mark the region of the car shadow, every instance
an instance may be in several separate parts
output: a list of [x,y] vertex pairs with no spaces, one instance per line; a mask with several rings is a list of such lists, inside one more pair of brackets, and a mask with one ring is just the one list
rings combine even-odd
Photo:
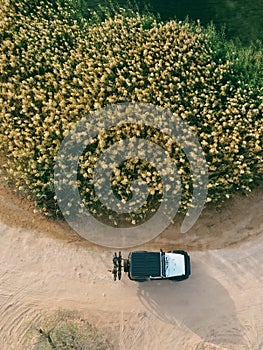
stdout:
[[138,284],[138,297],[147,310],[163,321],[179,327],[183,325],[196,334],[204,341],[213,343],[218,345],[222,345],[227,343],[240,345],[244,342],[242,328],[236,314],[235,305],[228,292],[219,282],[208,273],[205,265],[192,262],[192,274],[189,279],[181,282],[165,281],[151,281]]

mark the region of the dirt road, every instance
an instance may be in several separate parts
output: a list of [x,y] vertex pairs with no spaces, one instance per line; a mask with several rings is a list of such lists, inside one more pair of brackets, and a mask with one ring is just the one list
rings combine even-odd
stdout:
[[4,350],[18,350],[33,349],[27,345],[27,331],[30,326],[38,323],[44,312],[59,308],[82,311],[84,316],[110,337],[116,348],[123,350],[137,349],[190,350],[241,350],[246,349],[263,350],[263,244],[262,187],[247,198],[240,198],[230,203],[215,218],[215,209],[211,208],[205,211],[194,229],[183,237],[176,234],[176,225],[170,228],[154,241],[147,244],[144,248],[150,249],[174,247],[177,239],[176,247],[190,250],[192,265],[192,275],[189,280],[178,283],[168,281],[158,282],[134,283],[124,276],[121,281],[113,283],[111,274],[106,271],[111,267],[112,250],[94,246],[79,240],[64,226],[57,226],[32,213],[25,202],[18,199],[6,190],[0,193],[1,212],[0,237],[0,348]]

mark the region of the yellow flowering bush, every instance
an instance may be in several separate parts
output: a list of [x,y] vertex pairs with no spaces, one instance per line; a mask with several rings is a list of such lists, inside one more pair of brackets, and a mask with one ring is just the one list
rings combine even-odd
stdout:
[[[6,157],[5,172],[18,189],[29,194],[47,214],[58,214],[54,188],[53,168],[61,142],[76,122],[89,113],[106,106],[124,102],[135,102],[150,103],[168,109],[184,120],[198,139],[205,153],[209,171],[209,189],[207,202],[219,203],[237,191],[248,191],[262,178],[263,168],[262,152],[263,142],[263,125],[262,121],[263,101],[262,80],[249,79],[254,66],[252,60],[249,68],[241,66],[238,51],[230,51],[212,28],[204,28],[198,23],[180,22],[173,20],[165,23],[158,20],[152,15],[119,9],[115,14],[101,18],[95,13],[91,19],[83,17],[75,2],[68,0],[47,1],[2,0],[0,11],[0,34],[1,38],[0,55],[1,86],[0,109],[0,139],[1,149]],[[170,140],[164,133],[138,125],[127,125],[102,131],[87,148],[80,160],[78,182],[84,205],[88,205],[95,214],[102,215],[115,222],[114,213],[105,210],[96,197],[92,183],[92,169],[102,151],[115,142],[128,137],[144,137],[163,146],[173,158],[180,171],[183,191],[181,209],[186,210],[192,192],[190,164],[174,140]],[[112,182],[115,194],[125,201],[130,195],[128,186],[134,179],[132,172],[136,178],[142,177],[149,186],[150,200],[156,208],[162,193],[161,179],[156,170],[138,159],[132,159],[119,167],[113,175]],[[133,224],[148,211],[145,205],[142,210],[129,218]]]

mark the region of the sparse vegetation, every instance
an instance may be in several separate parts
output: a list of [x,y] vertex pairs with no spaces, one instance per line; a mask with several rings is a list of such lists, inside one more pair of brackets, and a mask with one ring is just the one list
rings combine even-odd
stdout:
[[47,350],[51,349],[64,350],[109,350],[114,348],[112,346],[105,337],[101,334],[89,323],[76,312],[72,312],[64,310],[59,310],[49,315],[38,325],[32,326],[30,332],[30,341],[34,350]]

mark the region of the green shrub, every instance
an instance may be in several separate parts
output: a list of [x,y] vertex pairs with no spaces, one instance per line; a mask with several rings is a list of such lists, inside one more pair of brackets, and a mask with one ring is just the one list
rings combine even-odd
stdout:
[[[182,118],[192,129],[204,149],[209,170],[209,191],[207,202],[219,203],[238,191],[248,192],[262,179],[263,168],[262,151],[263,144],[262,101],[262,51],[243,51],[224,41],[212,27],[204,28],[197,23],[170,21],[164,24],[149,13],[144,15],[132,10],[119,9],[116,13],[106,11],[104,17],[94,14],[91,20],[83,17],[76,1],[65,0],[47,1],[5,0],[0,10],[1,62],[0,143],[7,160],[5,167],[9,180],[14,182],[16,187],[33,198],[46,214],[55,216],[59,213],[54,195],[53,174],[54,162],[62,140],[76,122],[89,113],[105,106],[123,102],[146,102],[166,108]],[[83,156],[79,171],[79,183],[83,201],[94,213],[106,215],[96,196],[87,171],[94,166],[94,160],[107,146],[120,139],[123,131],[116,128],[100,134]],[[166,134],[150,132],[153,141],[163,144],[181,170],[183,193],[181,210],[186,210],[191,194],[191,170],[189,164],[181,155],[175,141],[169,142]],[[138,175],[147,180],[158,200],[162,190],[159,177],[147,177],[148,166],[142,166],[135,169]],[[124,137],[145,136],[145,129],[132,125],[125,130]],[[115,190],[121,197],[128,188],[122,188],[121,181],[128,176],[125,172],[115,179]],[[130,219],[136,221],[140,212]],[[133,159],[128,166],[134,167]],[[112,213],[106,212],[110,218]]]
[[101,334],[88,322],[77,313],[64,310],[59,310],[45,317],[45,319],[37,325],[32,325],[28,333],[29,342],[32,344],[34,350],[47,350],[51,349],[64,350],[109,350],[113,348],[106,338]]

